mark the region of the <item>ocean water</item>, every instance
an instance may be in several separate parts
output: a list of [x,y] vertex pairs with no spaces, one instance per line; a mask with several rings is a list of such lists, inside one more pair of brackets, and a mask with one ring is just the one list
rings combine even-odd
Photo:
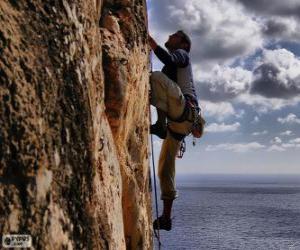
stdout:
[[[177,186],[180,196],[174,201],[173,218],[173,227],[171,231],[159,231],[162,244],[161,249],[175,250],[210,249],[226,249],[230,250],[239,249],[245,250],[250,249],[261,250],[273,249],[300,250],[300,176],[253,176],[204,175],[200,176],[182,176],[177,178]],[[162,212],[161,203],[159,199],[159,211]],[[154,240],[155,249],[158,249],[156,239]],[[155,207],[153,207],[154,214],[155,218]]]

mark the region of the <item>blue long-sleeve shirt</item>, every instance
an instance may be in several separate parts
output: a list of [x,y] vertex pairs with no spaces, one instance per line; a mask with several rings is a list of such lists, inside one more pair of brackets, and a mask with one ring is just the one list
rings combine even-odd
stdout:
[[161,47],[157,46],[154,52],[158,58],[164,65],[162,72],[168,76],[172,80],[178,84],[183,94],[192,98],[197,104],[197,98],[194,85],[193,78],[192,69],[188,52],[182,49],[178,49],[171,53],[169,53]]

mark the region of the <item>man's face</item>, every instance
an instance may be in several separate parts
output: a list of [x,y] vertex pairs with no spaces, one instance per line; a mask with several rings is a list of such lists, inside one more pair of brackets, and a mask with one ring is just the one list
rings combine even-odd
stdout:
[[168,40],[165,44],[166,48],[170,50],[175,50],[181,48],[182,42],[182,37],[180,33],[177,32],[175,33],[171,35],[170,35]]

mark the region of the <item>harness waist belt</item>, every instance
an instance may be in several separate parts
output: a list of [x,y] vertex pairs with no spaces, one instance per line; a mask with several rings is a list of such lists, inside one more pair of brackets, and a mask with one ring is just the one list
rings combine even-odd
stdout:
[[175,119],[168,117],[172,121],[180,123],[181,122],[188,121],[193,122],[192,117],[193,116],[191,111],[193,111],[190,109],[194,108],[197,110],[197,114],[200,110],[199,106],[198,108],[198,103],[192,96],[188,95],[184,95],[185,99],[185,106],[183,112],[180,117],[179,117]]

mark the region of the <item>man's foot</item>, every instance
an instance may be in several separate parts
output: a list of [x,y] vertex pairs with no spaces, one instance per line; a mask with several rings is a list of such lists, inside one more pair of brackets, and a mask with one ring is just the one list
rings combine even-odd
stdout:
[[150,133],[153,134],[157,135],[159,138],[164,139],[165,139],[167,135],[167,131],[166,128],[165,128],[161,125],[159,124],[161,123],[156,123],[150,126]]
[[153,222],[153,228],[156,230],[163,230],[170,231],[172,227],[172,220],[164,217],[165,216],[161,216]]

